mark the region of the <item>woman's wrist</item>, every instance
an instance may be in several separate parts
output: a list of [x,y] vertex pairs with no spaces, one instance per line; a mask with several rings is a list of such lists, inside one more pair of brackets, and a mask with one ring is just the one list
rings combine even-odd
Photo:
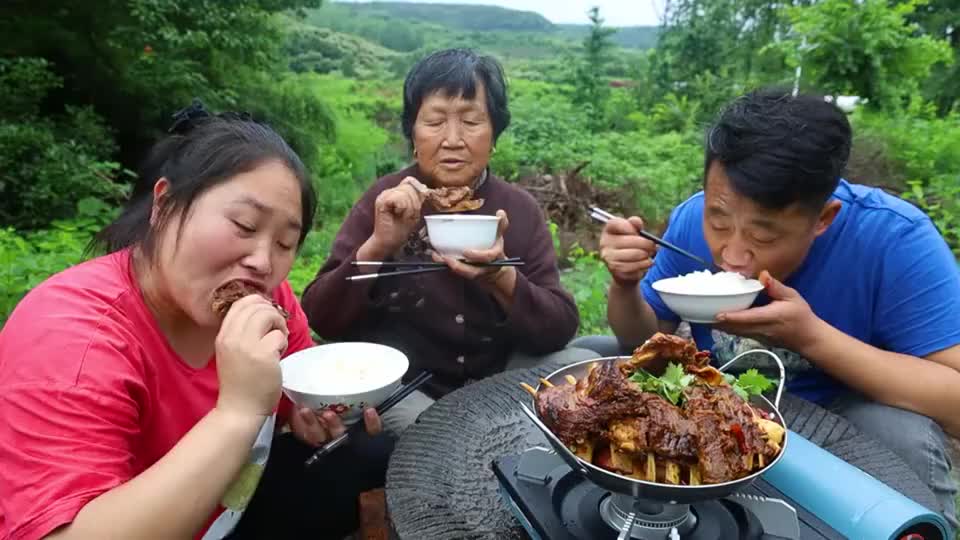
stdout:
[[[357,260],[372,261],[381,261],[386,259],[390,252],[390,250],[382,245],[372,234],[360,247],[357,252]],[[359,267],[362,269],[366,268],[370,271],[375,271],[377,267],[372,266],[370,267]]]

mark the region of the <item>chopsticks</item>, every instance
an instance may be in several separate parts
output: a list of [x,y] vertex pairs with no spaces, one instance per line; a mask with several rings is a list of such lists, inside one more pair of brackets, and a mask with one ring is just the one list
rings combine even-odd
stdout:
[[[432,372],[424,371],[404,386],[395,392],[376,408],[377,414],[381,416],[399,402],[421,386],[434,375]],[[351,433],[363,429],[364,420],[361,419],[340,436],[330,441],[320,448],[309,458],[305,461],[305,466],[309,467],[326,455],[343,445],[348,439]]]
[[[643,230],[637,231],[639,235],[655,243],[682,255],[694,260],[710,269],[714,269],[723,270],[714,264],[677,246]],[[596,207],[590,207],[590,217],[600,222],[606,223],[617,216]]]
[[[428,261],[421,262],[417,261],[402,261],[398,262],[380,261],[353,261],[352,266],[365,267],[370,266],[408,268],[403,270],[389,271],[384,271],[366,274],[361,274],[347,277],[346,281],[356,281],[373,279],[377,278],[443,271],[449,269],[445,263]],[[490,262],[464,262],[471,265],[483,267],[500,267],[511,266],[516,267],[523,266],[524,262],[517,256]]]
[[[353,261],[352,266],[373,266],[404,267],[446,267],[446,263],[429,261]],[[466,263],[481,266],[522,265],[523,261],[518,257],[511,257],[487,263],[472,263],[468,262]]]

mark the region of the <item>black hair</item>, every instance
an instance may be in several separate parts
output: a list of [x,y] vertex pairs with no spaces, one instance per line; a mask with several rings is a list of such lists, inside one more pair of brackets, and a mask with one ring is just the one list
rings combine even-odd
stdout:
[[465,99],[473,99],[476,95],[478,82],[482,83],[486,91],[486,103],[493,127],[493,143],[509,125],[510,119],[506,84],[502,67],[493,57],[480,55],[469,49],[458,48],[438,51],[420,60],[408,73],[404,82],[403,93],[402,132],[412,145],[413,127],[424,98],[438,91],[452,97],[461,96]]
[[717,121],[707,132],[705,144],[704,183],[711,164],[715,161],[721,164],[735,191],[770,209],[782,209],[796,202],[813,211],[819,211],[836,188],[845,169],[850,154],[852,131],[846,116],[836,105],[815,94],[793,95],[791,90],[772,88],[756,90],[735,100],[721,112]]
[[[278,161],[291,171],[300,185],[302,213],[298,249],[312,227],[317,202],[315,192],[305,167],[299,157],[277,132],[264,123],[255,121],[245,113],[224,113],[214,116],[206,112],[198,99],[191,106],[176,113],[170,134],[155,144],[142,164],[131,197],[117,218],[98,233],[91,242],[90,250],[103,249],[108,253],[138,245],[149,259],[154,255],[156,235],[167,225],[171,217],[178,214],[181,226],[196,199],[210,189],[240,174],[251,171],[267,162]],[[160,178],[166,178],[170,185],[160,204],[160,211],[155,224],[150,223],[153,202],[153,187]]]

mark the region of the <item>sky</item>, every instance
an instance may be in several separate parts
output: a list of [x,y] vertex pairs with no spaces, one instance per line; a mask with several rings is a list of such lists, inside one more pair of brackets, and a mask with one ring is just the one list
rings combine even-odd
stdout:
[[[520,10],[538,12],[553,23],[574,23],[585,24],[589,23],[586,13],[593,6],[599,7],[601,16],[607,26],[654,26],[658,24],[658,10],[662,10],[665,0],[398,0],[402,1],[414,1],[426,3],[446,3],[488,5],[495,5]],[[338,0],[342,1],[359,1],[357,0]]]

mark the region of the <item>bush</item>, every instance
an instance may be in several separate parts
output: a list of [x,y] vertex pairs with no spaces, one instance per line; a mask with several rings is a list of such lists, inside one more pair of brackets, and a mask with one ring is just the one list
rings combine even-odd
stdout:
[[114,177],[120,170],[119,164],[110,160],[116,149],[112,136],[100,117],[91,108],[66,106],[63,115],[38,117],[40,104],[51,90],[60,87],[62,80],[49,71],[49,64],[41,59],[20,58],[11,60],[0,59],[0,92],[13,98],[0,109],[0,224],[29,229],[43,226],[52,220],[71,218],[78,201],[91,196],[116,202],[125,195],[125,187],[115,181]]
[[0,327],[4,323],[18,302],[34,287],[52,275],[84,260],[86,249],[93,235],[115,216],[116,210],[99,200],[88,198],[77,203],[76,217],[69,220],[56,220],[46,229],[21,234],[9,227],[0,229]]
[[[916,204],[930,216],[956,255],[960,258],[960,114],[955,113],[942,118],[936,117],[933,105],[916,100],[907,110],[896,115],[882,115],[868,112],[855,114],[854,119],[857,137],[854,147],[854,156],[861,171],[852,171],[862,183],[880,185],[899,193],[905,198]],[[871,178],[862,169],[883,171],[890,178]],[[883,166],[875,165],[879,160]],[[868,151],[871,155],[863,156]]]

